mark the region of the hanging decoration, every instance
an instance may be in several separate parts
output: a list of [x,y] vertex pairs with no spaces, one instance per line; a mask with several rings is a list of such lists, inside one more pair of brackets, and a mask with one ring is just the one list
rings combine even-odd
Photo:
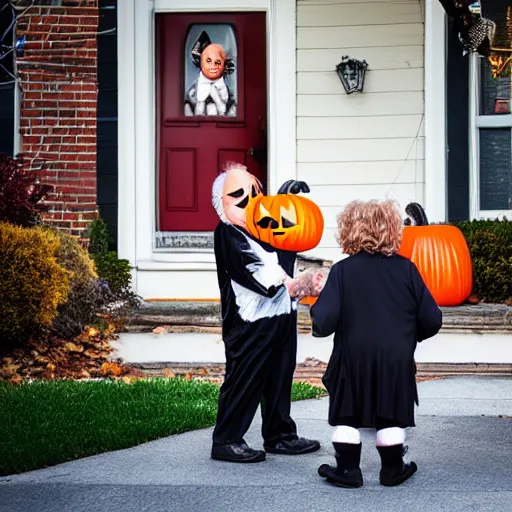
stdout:
[[493,78],[508,73],[512,74],[512,7],[509,0],[481,0],[477,1],[467,0],[439,0],[447,14],[454,19],[454,28],[458,33],[463,49],[463,55],[477,53],[487,59],[491,66],[491,71]]
[[360,61],[343,55],[341,62],[336,67],[336,71],[340,79],[347,94],[350,94],[354,92],[361,92],[363,91],[365,75],[368,65],[366,61]]
[[496,27],[495,22],[481,17],[480,3],[468,0],[439,0],[447,14],[454,19],[454,27],[457,32],[463,48],[463,56],[475,52],[483,56],[487,57],[491,47]]

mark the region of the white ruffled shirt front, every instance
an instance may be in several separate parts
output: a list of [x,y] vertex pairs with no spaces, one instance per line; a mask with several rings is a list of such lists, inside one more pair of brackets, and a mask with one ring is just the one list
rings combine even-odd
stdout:
[[[217,92],[218,95],[223,102],[223,103],[227,103],[229,96],[228,89],[225,82],[223,77],[216,80],[211,80],[206,77],[201,71],[197,85],[197,100],[200,102],[205,102],[208,97],[215,98]],[[211,91],[214,87],[216,91]]]

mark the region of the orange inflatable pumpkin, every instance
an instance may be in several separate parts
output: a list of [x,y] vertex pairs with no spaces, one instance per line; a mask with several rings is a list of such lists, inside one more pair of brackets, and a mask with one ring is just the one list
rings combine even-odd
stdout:
[[274,196],[259,196],[250,201],[246,211],[246,223],[249,233],[260,240],[269,244],[278,249],[298,252],[310,250],[317,246],[323,233],[324,221],[320,208],[312,201],[302,196],[291,194],[278,194]]
[[404,228],[403,239],[399,253],[415,263],[427,286],[439,306],[456,306],[462,304],[471,294],[473,282],[473,274],[471,258],[468,246],[461,231],[454,226],[446,225],[428,225],[428,221],[422,207],[415,202],[407,206],[406,211],[416,224]]

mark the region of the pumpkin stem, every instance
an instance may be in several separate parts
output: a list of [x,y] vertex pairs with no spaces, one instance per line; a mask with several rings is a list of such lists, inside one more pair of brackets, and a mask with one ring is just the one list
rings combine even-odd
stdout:
[[[405,209],[405,211],[409,218],[414,221],[414,225],[419,226],[424,226],[429,225],[428,219],[424,210],[422,206],[418,203],[413,202],[408,204]],[[405,223],[406,225],[410,225],[410,221],[409,224]]]
[[297,194],[301,192],[304,193],[309,193],[310,191],[309,186],[303,181],[292,180],[288,180],[280,187],[277,193],[280,194]]

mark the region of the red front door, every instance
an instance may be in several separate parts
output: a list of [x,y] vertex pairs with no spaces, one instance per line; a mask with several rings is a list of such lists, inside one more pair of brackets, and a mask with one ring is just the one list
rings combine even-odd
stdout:
[[157,16],[157,98],[159,194],[159,231],[213,231],[219,220],[211,204],[211,190],[214,179],[229,161],[242,163],[266,185],[266,21],[264,13],[166,14]]

